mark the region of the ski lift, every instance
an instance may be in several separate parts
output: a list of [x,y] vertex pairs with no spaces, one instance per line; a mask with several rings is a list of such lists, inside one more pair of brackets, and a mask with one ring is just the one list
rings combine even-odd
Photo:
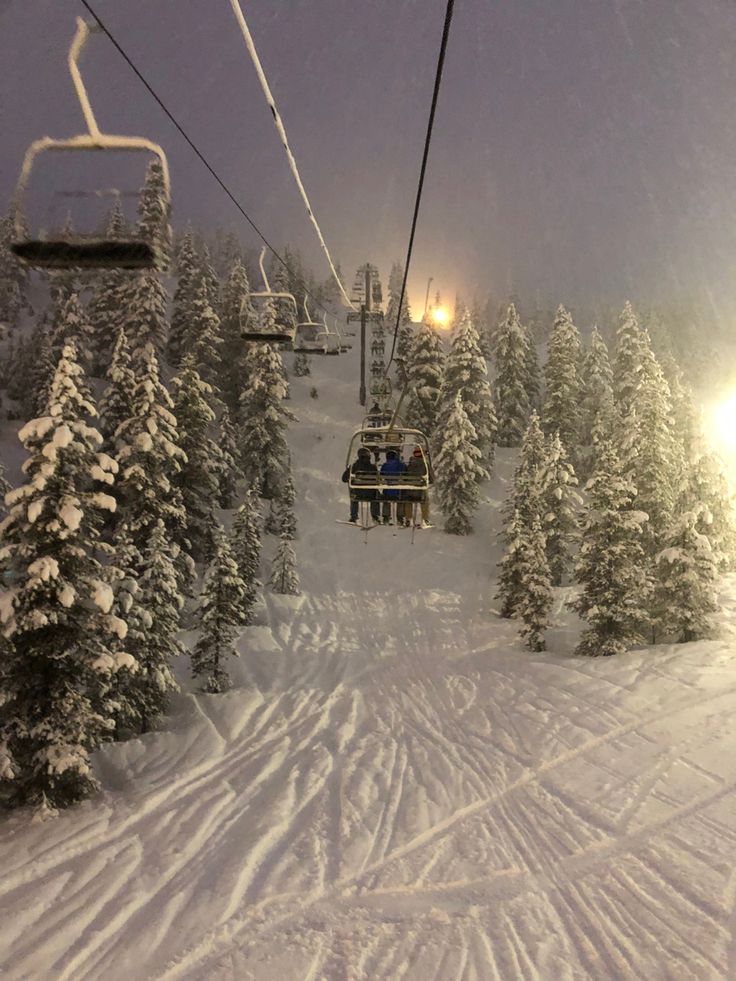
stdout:
[[[336,338],[336,350],[328,352],[337,354],[344,353],[351,349],[352,345],[347,342],[346,337],[340,330],[338,324],[338,318],[335,316],[334,323],[334,331],[333,333]],[[326,315],[324,315],[325,325],[326,327]]]
[[293,351],[300,353],[307,353],[326,354],[331,353],[329,349],[329,333],[325,320],[322,324],[311,319],[305,296],[304,302],[305,320],[297,324],[293,343]]
[[119,151],[151,155],[157,158],[161,165],[166,206],[164,222],[168,221],[170,198],[170,184],[167,158],[159,145],[145,138],[107,134],[99,130],[78,66],[78,61],[90,32],[100,30],[95,26],[88,25],[82,18],[77,18],[76,31],[68,55],[68,67],[88,132],[64,139],[43,137],[31,143],[25,154],[14,197],[15,233],[11,248],[16,256],[31,267],[50,269],[97,268],[139,269],[156,267],[160,261],[160,241],[166,236],[166,227],[161,228],[158,236],[152,240],[140,234],[110,237],[98,233],[82,234],[72,230],[66,233],[47,234],[42,231],[35,237],[25,232],[26,190],[34,166],[41,155],[49,153],[79,153]]
[[[296,319],[298,312],[296,301],[293,295],[287,292],[276,292],[271,290],[264,266],[264,258],[267,246],[263,246],[259,258],[260,270],[265,289],[261,291],[248,293],[241,302],[240,321],[241,337],[252,342],[279,342],[289,345],[293,343],[296,331]],[[294,322],[290,324],[279,321],[279,313],[274,304],[283,300],[291,309],[293,306]],[[257,311],[257,322],[255,326],[251,324],[249,316],[251,301],[255,299],[261,302]]]
[[370,395],[375,399],[385,399],[392,397],[392,392],[390,379],[386,375],[382,375],[372,378],[370,385]]
[[[392,422],[385,426],[361,428],[354,433],[350,441],[347,454],[346,467],[348,471],[348,487],[351,492],[371,490],[381,494],[386,490],[427,491],[433,482],[433,476],[429,446],[427,438],[421,431]],[[378,465],[376,473],[362,471],[354,472],[350,467],[357,456],[358,450],[366,446],[378,458],[381,452],[395,451],[401,461],[406,462],[409,457],[414,457],[417,448],[424,466],[415,470],[397,474],[382,474]]]

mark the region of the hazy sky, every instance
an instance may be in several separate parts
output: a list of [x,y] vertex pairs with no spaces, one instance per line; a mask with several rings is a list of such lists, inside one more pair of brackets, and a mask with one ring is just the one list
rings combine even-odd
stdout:
[[[601,294],[615,301],[709,288],[725,305],[736,307],[736,2],[732,0],[457,0],[410,283],[412,302],[421,303],[429,274],[445,293],[504,292],[512,279],[521,293],[571,301]],[[377,261],[386,279],[390,261],[405,254],[445,4],[442,0],[243,0],[244,9],[323,230],[349,281],[360,261]],[[327,274],[227,0],[95,0],[102,17],[271,240],[299,246],[320,277]],[[0,0],[0,197],[9,198],[26,143],[39,135],[67,135],[82,129],[64,62],[80,5],[73,0]],[[230,226],[250,245],[255,237],[107,40],[93,37],[83,60],[92,100],[103,129],[149,135],[163,144],[169,156],[174,187],[174,221]]]

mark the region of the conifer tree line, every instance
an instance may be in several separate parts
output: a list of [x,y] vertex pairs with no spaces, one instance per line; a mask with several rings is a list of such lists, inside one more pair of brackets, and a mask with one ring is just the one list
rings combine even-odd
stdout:
[[[190,227],[174,241],[164,235],[161,267],[138,272],[106,271],[83,280],[71,270],[47,275],[50,300],[32,332],[15,330],[28,315],[28,277],[7,249],[11,226],[0,227],[0,310],[10,331],[4,380],[18,416],[29,420],[18,433],[27,457],[21,486],[11,489],[1,467],[0,566],[7,587],[0,594],[0,805],[28,805],[53,810],[87,797],[97,788],[89,757],[102,742],[147,732],[158,725],[178,687],[173,664],[183,652],[176,635],[184,627],[201,630],[191,655],[191,671],[201,689],[214,693],[228,689],[237,635],[254,620],[261,585],[262,496],[270,501],[279,544],[270,581],[276,590],[297,593],[295,491],[286,437],[291,414],[286,408],[287,382],[280,352],[266,344],[244,345],[239,332],[257,312],[248,302],[249,275],[239,243],[231,236],[215,242],[214,255]],[[138,227],[158,227],[164,207],[161,173],[153,163],[139,199]],[[125,216],[115,207],[106,223],[111,235],[125,230]],[[220,509],[234,511],[231,532],[224,529]],[[293,271],[311,286],[295,256]]]
[[[716,606],[717,573],[731,569],[736,555],[736,541],[730,493],[716,457],[710,453],[698,428],[692,395],[674,358],[657,359],[649,335],[629,302],[621,313],[612,356],[599,332],[594,328],[586,351],[568,312],[560,306],[549,338],[541,415],[533,410],[525,424],[512,493],[505,506],[503,538],[505,549],[500,565],[499,594],[502,616],[518,618],[530,648],[541,651],[549,618],[552,586],[576,584],[578,593],[569,604],[585,623],[577,654],[613,655],[645,643],[690,641],[708,636]],[[503,347],[496,348],[499,374],[517,380],[507,388],[520,393],[523,359],[518,342],[515,311],[511,310],[501,330]],[[514,349],[513,366],[504,367],[504,359]]]

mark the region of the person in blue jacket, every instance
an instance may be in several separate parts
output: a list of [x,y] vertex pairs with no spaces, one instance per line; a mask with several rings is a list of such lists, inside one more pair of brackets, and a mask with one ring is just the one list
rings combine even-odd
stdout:
[[[405,519],[402,501],[402,489],[388,489],[383,491],[383,515],[384,523],[392,524],[391,513],[391,502],[397,502],[397,519],[400,524],[404,523]],[[395,479],[397,484],[401,475],[406,472],[407,468],[400,458],[396,450],[390,448],[386,453],[386,459],[380,469],[381,476],[390,480]]]

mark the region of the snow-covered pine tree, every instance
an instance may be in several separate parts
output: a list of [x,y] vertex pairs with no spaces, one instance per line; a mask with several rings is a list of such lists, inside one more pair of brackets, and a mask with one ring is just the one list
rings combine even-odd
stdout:
[[527,528],[518,509],[511,509],[505,516],[503,533],[504,553],[498,565],[499,571],[497,599],[501,600],[500,616],[504,618],[515,618],[523,595],[522,579],[524,550],[523,543]]
[[526,347],[525,358],[525,386],[529,402],[530,408],[537,411],[541,403],[540,369],[536,345],[531,331],[522,324],[521,328],[525,338]]
[[218,527],[215,534],[214,553],[204,579],[199,609],[201,634],[191,654],[192,677],[202,679],[204,691],[214,693],[226,691],[232,684],[226,666],[228,657],[238,655],[233,646],[233,641],[242,620],[242,613],[246,590],[229,542],[222,529]]
[[215,458],[214,462],[219,490],[218,495],[219,506],[224,509],[229,509],[233,507],[237,491],[237,482],[244,479],[244,475],[238,463],[237,435],[227,407],[222,412],[218,424],[219,435],[214,444]]
[[65,346],[74,345],[77,359],[84,368],[89,364],[90,356],[90,336],[91,328],[87,313],[81,303],[77,292],[66,295],[58,308],[51,332],[51,358],[55,367]]
[[207,298],[212,309],[219,317],[220,305],[220,282],[212,263],[209,247],[205,245],[199,258],[200,272],[202,279],[205,284],[207,293]]
[[627,428],[631,427],[633,417],[636,421],[635,433],[628,434],[628,441],[632,451],[627,458],[622,454],[625,473],[629,476],[637,490],[637,508],[649,515],[641,540],[650,559],[664,547],[664,538],[672,521],[675,498],[676,462],[675,445],[671,431],[672,411],[669,388],[652,350],[647,346],[643,349],[637,387],[631,397],[629,413],[621,419],[621,443],[627,441]]
[[272,498],[269,502],[269,504],[264,523],[264,531],[270,535],[281,536],[280,525],[278,510],[278,502],[277,498]]
[[545,461],[540,470],[542,524],[545,540],[545,549],[551,584],[555,586],[561,585],[569,563],[570,552],[576,535],[578,513],[582,499],[575,489],[578,483],[573,466],[568,459],[559,434],[555,433],[548,441]]
[[696,530],[709,538],[720,573],[730,571],[736,561],[736,527],[733,498],[719,461],[712,453],[700,453],[690,464],[685,485],[677,506],[683,511],[693,511],[697,516]]
[[191,353],[197,370],[201,377],[211,388],[210,400],[220,402],[220,385],[222,369],[221,349],[222,345],[221,326],[220,319],[211,302],[211,288],[203,271],[195,280],[190,308],[189,324],[184,347],[184,355]]
[[716,560],[708,537],[697,532],[697,515],[691,511],[681,515],[676,519],[665,548],[657,555],[655,569],[654,618],[658,631],[667,636],[674,636],[678,642],[690,642],[710,636],[713,617],[718,609],[716,584],[717,576]]
[[135,385],[135,377],[132,367],[131,356],[125,331],[121,325],[117,329],[112,357],[107,373],[107,386],[99,402],[100,430],[103,436],[105,449],[114,456],[115,451],[114,436],[118,427],[133,415],[133,396]]
[[188,226],[180,245],[176,261],[177,285],[174,293],[170,328],[167,344],[167,355],[172,364],[178,365],[184,352],[194,291],[194,287],[197,277],[197,266],[192,227]]
[[167,269],[171,261],[172,239],[170,223],[170,204],[165,186],[162,164],[158,158],[153,158],[147,168],[144,186],[141,190],[138,205],[138,217],[137,230],[139,234],[153,244],[158,256],[157,268],[162,271]]
[[26,302],[27,272],[11,251],[10,244],[15,236],[14,229],[14,218],[12,213],[0,220],[0,321],[9,325],[11,329],[17,326],[20,312]]
[[247,327],[255,322],[255,311],[248,298],[250,287],[247,274],[240,258],[236,258],[230,268],[229,274],[222,293],[220,330],[222,339],[222,365],[220,373],[222,396],[233,417],[237,416],[240,397],[245,383],[245,352],[246,344],[241,335],[242,326]]
[[208,560],[212,554],[216,524],[214,509],[218,501],[217,455],[208,431],[216,418],[208,402],[212,395],[210,386],[202,380],[194,365],[192,356],[188,355],[182,360],[178,374],[173,380],[174,405],[173,409],[177,427],[178,445],[183,453],[179,469],[174,478],[174,485],[178,487],[186,516],[186,535],[189,545],[189,553],[195,561]]
[[8,509],[5,503],[6,495],[13,489],[7,479],[5,466],[2,460],[0,460],[0,520],[4,518],[7,515]]
[[311,375],[311,368],[308,356],[303,352],[298,352],[295,356],[293,367],[293,374],[297,377],[305,377]]
[[128,278],[123,288],[125,305],[124,322],[130,348],[133,352],[149,343],[155,348],[156,353],[159,357],[165,348],[168,334],[167,313],[167,297],[161,274],[156,269],[146,269],[138,272]]
[[237,563],[240,575],[245,585],[245,595],[242,611],[242,622],[248,624],[252,622],[253,610],[261,583],[259,579],[261,546],[261,511],[257,488],[251,485],[246,492],[242,504],[237,512],[232,531],[233,553]]
[[[109,269],[99,274],[95,280],[93,294],[87,309],[90,326],[91,373],[102,378],[106,375],[111,362],[111,357],[119,327],[124,323],[126,316],[126,278],[128,274],[118,269]],[[105,232],[107,238],[120,238],[126,234],[126,223],[119,200],[108,216]]]
[[158,360],[153,346],[149,344],[134,353],[132,364],[136,381],[132,399],[133,415],[119,425],[115,436],[116,456],[120,465],[119,485],[119,520],[127,525],[134,545],[142,556],[159,519],[163,522],[176,562],[178,580],[183,591],[187,591],[193,570],[188,555],[189,548],[186,536],[186,516],[177,477],[185,461],[185,455],[179,444],[179,436],[171,398],[159,376]]
[[[297,318],[293,307],[289,301],[284,299],[273,301],[273,310],[275,321],[284,327],[291,329],[296,326]],[[275,292],[289,292],[290,276],[288,269],[278,260],[274,260],[270,280],[271,289]]]
[[286,478],[277,503],[278,534],[292,541],[297,539],[297,521],[295,509],[296,496],[290,456],[286,466]]
[[494,385],[495,404],[497,419],[497,440],[499,447],[519,446],[528,421],[530,410],[529,398],[526,385],[527,377],[527,343],[515,306],[510,304],[506,318],[500,323],[493,336],[493,346],[496,374]]
[[99,711],[106,680],[119,666],[107,643],[114,633],[124,634],[126,625],[110,614],[112,594],[103,581],[96,547],[103,512],[115,506],[114,499],[94,487],[98,477],[106,484],[117,469],[115,462],[97,453],[102,437],[86,420],[96,415],[95,406],[82,394],[83,373],[72,344],[63,348],[50,390],[46,414],[22,427],[19,436],[30,455],[24,468],[28,481],[8,496],[9,514],[0,527],[3,542],[2,562],[10,561],[17,583],[4,594],[0,612],[6,644],[0,664],[0,689],[3,699],[0,728],[0,771],[15,802],[56,808],[89,796],[96,786],[88,758],[113,723]]
[[517,572],[519,579],[518,600],[516,604],[516,615],[522,622],[520,633],[527,645],[532,651],[539,652],[545,649],[545,632],[548,625],[552,600],[551,577],[545,553],[545,536],[541,526],[539,515],[534,515],[531,527],[522,527],[522,531],[517,562]]
[[619,324],[616,337],[616,347],[613,365],[613,386],[616,408],[620,416],[625,416],[630,409],[639,383],[639,378],[644,352],[649,345],[645,333],[641,328],[637,317],[629,301],[627,301],[619,319]]
[[273,346],[260,343],[249,344],[247,356],[247,382],[241,398],[240,410],[241,426],[239,446],[241,465],[248,481],[256,484],[262,496],[269,499],[278,495],[284,479],[284,466],[287,454],[286,433],[288,421],[293,417],[283,405],[286,389],[286,384],[281,356]]
[[491,344],[488,313],[489,309],[488,302],[482,303],[474,296],[470,311],[470,316],[478,334],[478,339],[479,347],[483,356],[486,361],[490,360],[491,356]]
[[569,605],[588,623],[575,653],[594,656],[622,653],[641,641],[649,616],[648,609],[653,585],[647,573],[644,551],[641,543],[642,529],[647,517],[632,507],[636,494],[635,488],[623,474],[615,448],[609,440],[598,444],[595,471],[586,486],[587,502],[582,523],[580,555],[575,568],[575,580],[583,587],[581,594]]
[[451,534],[466,535],[472,532],[472,519],[480,501],[478,485],[485,475],[485,471],[477,444],[477,434],[464,409],[461,393],[457,391],[453,408],[443,429],[437,432],[441,438],[441,444],[435,460],[436,476],[435,486],[439,505],[446,518],[445,531]]
[[[30,361],[23,365],[18,365],[18,374],[13,380],[20,385],[28,386],[28,390],[19,394],[22,409],[30,409],[34,416],[39,416],[44,413],[60,352],[53,353],[51,335],[43,326],[35,330],[27,350]],[[15,389],[9,386],[9,395]]]
[[457,321],[440,388],[437,439],[442,439],[450,417],[455,410],[456,396],[461,393],[463,409],[475,434],[475,445],[480,452],[481,469],[475,468],[479,480],[487,476],[493,461],[497,424],[486,364],[479,347],[477,333],[466,308],[462,305],[457,312]]
[[584,447],[591,447],[593,428],[601,413],[607,413],[612,419],[613,397],[613,374],[610,364],[607,345],[595,325],[591,335],[589,347],[583,358],[581,374],[582,388],[581,415],[581,442]]
[[157,519],[150,527],[150,535],[143,549],[138,583],[140,591],[137,600],[140,609],[141,641],[135,652],[139,668],[130,678],[126,693],[126,698],[130,721],[140,733],[149,731],[157,718],[167,710],[170,693],[178,690],[178,685],[172,671],[172,659],[182,653],[181,647],[176,639],[183,603],[176,567],[178,549],[173,547],[163,520]]
[[581,364],[581,347],[579,334],[568,311],[559,305],[548,345],[548,356],[544,371],[545,379],[545,398],[543,419],[545,431],[549,434],[559,433],[561,441],[569,458],[576,459],[581,439],[582,422],[581,405],[582,401]]
[[406,416],[407,424],[418,429],[434,442],[435,433],[440,403],[440,392],[445,366],[446,357],[437,331],[432,328],[426,317],[415,334],[408,353],[407,363],[408,389]]
[[[402,386],[406,380],[406,364],[413,335],[410,310],[407,296],[405,295],[402,302],[395,356],[397,379]],[[399,262],[393,262],[388,282],[388,300],[384,319],[388,330],[393,332],[396,327],[404,272],[403,264]]]
[[292,543],[286,536],[282,535],[272,565],[272,571],[268,584],[274,592],[285,595],[299,595],[300,585],[296,562],[296,555]]

